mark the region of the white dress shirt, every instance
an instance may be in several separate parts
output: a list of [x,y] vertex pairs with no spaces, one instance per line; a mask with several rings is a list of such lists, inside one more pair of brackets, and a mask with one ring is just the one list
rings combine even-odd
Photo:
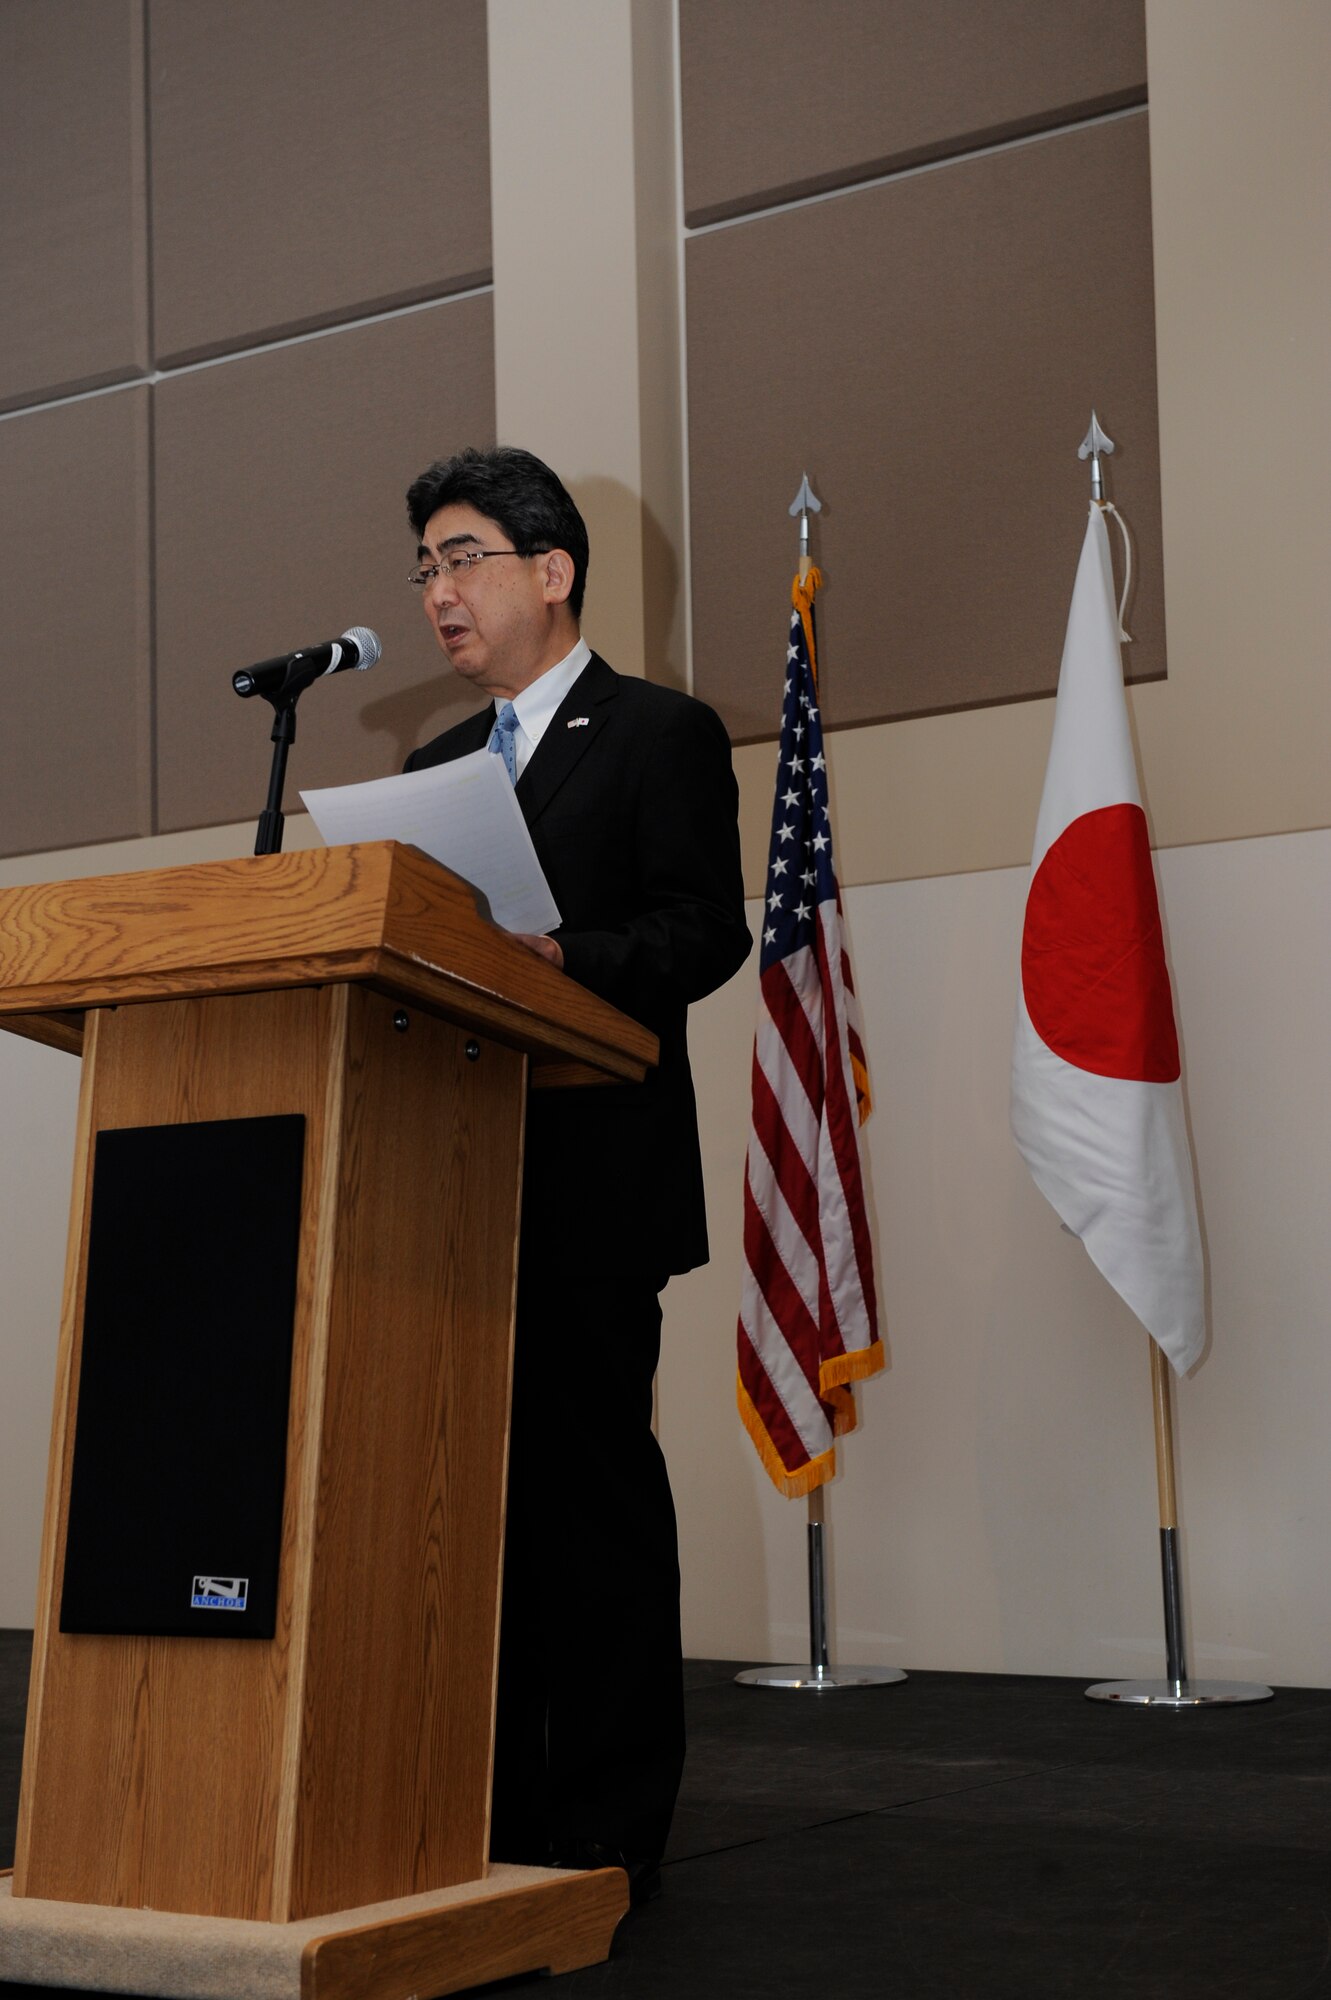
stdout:
[[[514,736],[516,770],[520,776],[559,707],[591,659],[591,649],[581,636],[572,650],[559,662],[547,670],[514,698],[513,705],[519,723]],[[496,713],[502,704],[496,701]]]

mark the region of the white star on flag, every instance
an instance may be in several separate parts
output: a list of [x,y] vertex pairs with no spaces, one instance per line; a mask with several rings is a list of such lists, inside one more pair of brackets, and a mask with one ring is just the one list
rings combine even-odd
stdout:
[[791,628],[796,665],[784,695],[779,767],[793,778],[773,809],[768,888],[785,867],[778,847],[796,835],[806,893],[765,927],[760,962],[760,1005],[753,1064],[753,1114],[745,1177],[744,1278],[738,1335],[738,1399],[741,1416],[772,1480],[789,1496],[810,1492],[835,1472],[835,1439],[856,1423],[852,1384],[883,1366],[857,1128],[868,1109],[867,1076],[839,895],[827,836],[811,832],[827,793],[805,773],[806,759],[793,754],[796,738],[806,736],[818,772],[825,768],[813,689],[811,602],[818,571],[796,580]]

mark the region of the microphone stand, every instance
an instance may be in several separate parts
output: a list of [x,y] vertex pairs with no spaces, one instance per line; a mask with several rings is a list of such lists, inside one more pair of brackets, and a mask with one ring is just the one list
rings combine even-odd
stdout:
[[274,716],[271,739],[274,746],[266,805],[258,821],[254,854],[259,855],[278,853],[282,849],[284,817],[281,809],[288,753],[296,735],[296,703],[300,690],[292,694],[266,698],[272,701]]
[[381,657],[381,643],[376,633],[364,627],[349,627],[335,642],[279,656],[232,674],[232,689],[245,700],[259,693],[275,709],[271,738],[274,748],[266,807],[259,818],[254,852],[257,856],[281,852],[285,820],[281,808],[288,753],[296,735],[295,706],[301,692],[315,679],[350,668],[366,669]]

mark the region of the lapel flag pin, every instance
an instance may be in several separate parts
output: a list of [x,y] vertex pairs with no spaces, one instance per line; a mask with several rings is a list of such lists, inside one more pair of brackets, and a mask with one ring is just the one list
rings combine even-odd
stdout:
[[581,716],[575,718],[569,719],[566,725],[568,729],[573,729],[578,727],[585,726],[589,723],[589,717],[585,716]]

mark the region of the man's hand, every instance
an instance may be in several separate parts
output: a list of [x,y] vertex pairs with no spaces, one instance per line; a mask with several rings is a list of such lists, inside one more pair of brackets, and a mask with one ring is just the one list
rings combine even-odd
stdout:
[[563,969],[564,959],[562,950],[558,942],[550,936],[519,933],[510,933],[514,940],[548,961],[558,969]]

